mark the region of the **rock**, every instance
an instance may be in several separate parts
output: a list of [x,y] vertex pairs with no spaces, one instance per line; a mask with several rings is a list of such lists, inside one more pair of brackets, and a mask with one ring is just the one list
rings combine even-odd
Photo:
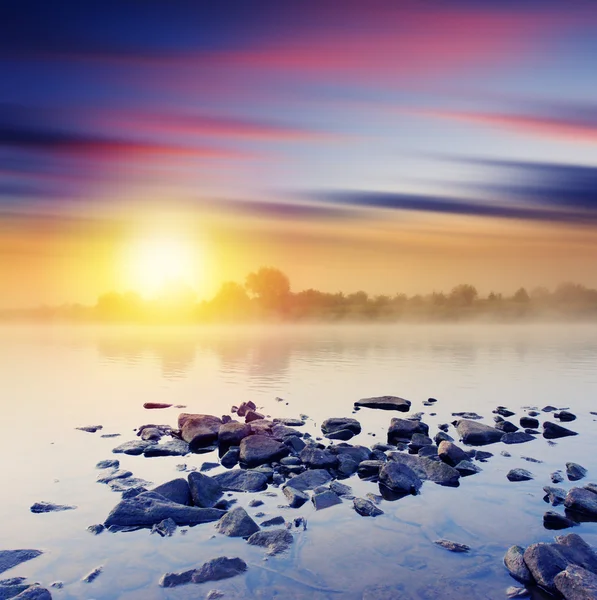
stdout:
[[385,465],[385,461],[373,460],[366,460],[359,463],[357,472],[358,472],[359,477],[363,479],[376,478],[379,476],[380,469]]
[[300,427],[305,425],[305,421],[301,419],[291,418],[274,418],[273,421],[275,423],[279,423],[286,426],[291,427]]
[[444,539],[434,540],[434,544],[438,545],[452,552],[459,553],[469,552],[471,548],[467,545],[459,543]]
[[453,443],[448,441],[442,441],[438,447],[438,453],[440,460],[449,465],[454,466],[460,462],[469,460],[469,456],[460,447]]
[[334,505],[341,504],[341,499],[335,493],[330,490],[326,490],[322,492],[314,494],[311,499],[315,507],[316,511],[324,509],[330,507]]
[[474,412],[470,412],[466,411],[467,412],[454,412],[453,411],[452,416],[460,417],[464,419],[471,420],[479,420],[483,419],[483,417]]
[[510,575],[518,581],[524,584],[532,584],[534,581],[533,577],[530,572],[524,561],[524,548],[517,546],[513,546],[509,548],[504,557],[504,563]]
[[33,559],[43,554],[43,552],[39,550],[29,549],[21,549],[17,550],[0,550],[0,573],[12,568],[22,563]]
[[387,436],[388,442],[392,444],[397,442],[410,440],[415,433],[419,433],[427,435],[429,430],[428,426],[424,423],[418,420],[409,419],[393,418],[389,427]]
[[264,521],[260,523],[261,528],[262,527],[267,527],[280,525],[284,525],[285,521],[283,517],[281,516],[277,516],[270,519]]
[[564,480],[564,478],[560,471],[555,471],[550,474],[550,478],[553,484],[561,483]]
[[114,480],[119,479],[125,479],[133,475],[131,471],[114,469],[107,472],[98,476],[97,481],[99,483],[107,484]]
[[456,428],[464,444],[475,445],[486,445],[500,441],[504,435],[502,431],[478,422],[467,419],[462,419],[457,422]]
[[337,453],[338,457],[342,456],[349,457],[353,460],[358,463],[364,460],[372,459],[372,451],[364,446],[357,445],[353,446],[343,444],[339,444],[328,449],[333,453]]
[[375,585],[366,587],[363,592],[362,600],[404,600],[405,596],[401,586],[392,586],[382,585]]
[[122,435],[119,433],[112,433],[108,434],[103,434],[99,437],[104,438],[108,438],[106,439],[119,437]]
[[533,474],[528,471],[528,470],[517,468],[511,470],[507,473],[507,477],[509,481],[514,482],[518,482],[530,480],[534,478]]
[[336,466],[338,462],[337,456],[328,450],[322,450],[313,445],[307,445],[300,453],[299,457],[303,463],[312,469],[321,469],[332,468]]
[[544,513],[543,519],[543,523],[545,528],[551,530],[558,530],[568,528],[578,524],[565,516],[558,513],[554,511],[548,511]]
[[573,488],[569,490],[564,502],[565,507],[571,510],[593,517],[597,517],[597,494],[584,488]]
[[178,425],[181,432],[182,439],[189,444],[192,451],[198,448],[208,446],[217,441],[219,429],[223,424],[221,418],[210,415],[198,414],[181,413],[178,418]]
[[48,590],[36,584],[34,584],[16,596],[13,597],[13,600],[52,600],[52,596]]
[[526,428],[530,428],[535,429],[539,427],[539,420],[535,418],[527,416],[524,416],[520,418],[520,423],[521,427]]
[[173,502],[154,492],[144,492],[132,498],[123,500],[115,506],[108,516],[105,522],[105,527],[127,527],[132,526],[149,527],[166,519],[170,518],[178,525],[192,525],[215,521],[221,518],[224,512],[216,509],[192,507],[186,506]]
[[86,426],[76,427],[76,429],[85,432],[91,433],[95,433],[98,431],[103,429],[103,425],[93,425],[89,426]]
[[475,453],[474,458],[479,461],[481,462],[485,462],[490,458],[494,455],[490,452],[478,450],[476,450]]
[[353,460],[349,455],[344,455],[340,454],[342,455],[338,455],[338,465],[336,466],[336,470],[339,478],[346,478],[357,472],[359,464]]
[[307,502],[309,498],[304,492],[296,489],[290,485],[286,485],[282,491],[288,500],[290,508],[298,508]]
[[380,471],[379,475],[380,483],[392,491],[399,494],[417,494],[421,488],[422,482],[418,475],[407,465],[395,462],[389,462],[384,464]]
[[556,544],[537,543],[529,546],[524,553],[524,561],[536,582],[541,586],[549,591],[555,591],[554,577],[568,566],[568,561],[559,551]]
[[418,452],[420,448],[431,446],[433,445],[433,440],[427,436],[419,433],[414,433],[412,437],[410,442],[409,447],[412,451]]
[[105,529],[104,525],[102,524],[95,524],[88,527],[87,528],[88,531],[95,535],[98,535],[102,533]]
[[213,589],[208,592],[208,593],[206,597],[206,600],[215,600],[224,597],[225,594],[221,591]]
[[578,565],[591,571],[597,574],[597,555],[593,549],[577,534],[572,533],[562,536],[556,536],[556,545],[559,551],[567,558],[570,563]]
[[554,583],[557,590],[563,595],[566,600],[593,600],[597,598],[597,575],[576,565],[570,565],[564,570],[557,574],[554,579]]
[[337,481],[333,481],[330,485],[330,489],[339,496],[352,499],[352,488]]
[[168,518],[154,525],[151,530],[151,534],[156,533],[162,537],[171,537],[174,533],[177,528],[177,524],[170,518]]
[[324,469],[313,469],[300,474],[289,479],[286,485],[299,491],[303,491],[313,489],[316,487],[329,483],[332,479],[331,475]]
[[382,396],[380,397],[376,397],[366,398],[359,400],[354,403],[355,408],[361,408],[365,407],[370,408],[386,410],[395,410],[403,412],[407,412],[410,410],[411,402],[402,398],[393,396]]
[[438,451],[437,446],[431,445],[429,446],[424,446],[420,448],[417,453],[419,457],[423,457],[430,458],[435,460],[439,460]]
[[330,439],[337,439],[346,440],[350,439],[355,435],[361,433],[361,424],[356,419],[350,418],[329,418],[322,423],[321,428],[324,435]]
[[439,485],[453,487],[457,487],[459,484],[460,474],[458,470],[444,463],[424,458],[420,458],[421,464],[425,472],[425,478]]
[[140,436],[142,440],[149,441],[151,440],[158,441],[162,438],[164,434],[157,428],[152,427],[148,427],[143,429]]
[[515,425],[509,421],[503,420],[504,421],[497,422],[495,426],[495,428],[500,430],[504,432],[505,433],[511,433],[515,432],[519,430],[518,426]]
[[222,425],[219,429],[218,442],[221,447],[239,446],[242,440],[252,434],[251,428],[248,424],[235,422],[229,422]]
[[543,423],[543,437],[547,439],[555,439],[569,436],[573,436],[578,435],[577,433],[559,425],[548,421]]
[[585,489],[597,494],[597,484],[593,483],[589,483],[582,487]]
[[258,499],[254,499],[249,502],[249,507],[253,507],[252,508],[261,506],[265,503],[262,500]]
[[226,468],[230,469],[237,465],[239,460],[240,454],[240,448],[231,448],[220,458],[220,464]]
[[251,535],[247,541],[249,545],[252,545],[267,548],[267,555],[275,555],[288,549],[294,540],[293,536],[287,529],[274,529],[276,530],[259,531]]
[[240,405],[236,411],[238,415],[242,417],[246,415],[248,411],[255,410],[257,408],[254,402],[250,401],[246,402],[244,402]]
[[222,534],[231,537],[248,537],[260,530],[257,524],[241,506],[231,510],[223,516],[221,518],[216,525],[216,530]]
[[537,464],[542,464],[543,462],[542,460],[536,459],[532,457],[525,456],[521,456],[520,458],[526,461]]
[[147,488],[151,483],[147,481],[139,478],[132,477],[128,477],[130,478],[113,480],[108,484],[112,491],[119,492],[126,492],[134,489]]
[[133,441],[126,442],[118,446],[111,451],[114,453],[121,453],[129,455],[139,455],[143,454],[146,449],[151,446],[156,444],[152,441],[136,440],[131,440]]
[[259,420],[263,420],[265,417],[263,414],[250,410],[246,413],[245,418],[245,422],[248,423]]
[[288,466],[298,466],[302,465],[302,464],[299,458],[294,456],[289,456],[282,458],[280,461],[281,465]]
[[254,471],[250,471],[239,469],[234,469],[227,472],[216,475],[212,478],[222,487],[222,491],[254,492],[266,490],[268,478],[265,474]]
[[146,409],[163,409],[172,407],[172,404],[155,402],[146,402],[148,403],[144,403],[143,407]]
[[210,581],[216,581],[230,578],[243,573],[247,570],[247,565],[242,559],[238,558],[219,557],[211,560],[202,565],[200,568],[195,570],[192,576],[192,583],[204,583]]
[[464,460],[459,463],[454,467],[459,473],[463,477],[464,477],[476,474],[483,470],[477,466],[469,460]]
[[558,419],[563,422],[568,422],[573,421],[578,417],[569,411],[563,410],[562,411],[554,413],[554,417]]
[[587,473],[587,470],[579,464],[571,462],[567,462],[566,465],[566,472],[567,476],[570,481],[576,481],[581,479],[585,477]]
[[181,478],[177,478],[160,485],[152,489],[152,491],[159,494],[169,500],[184,505],[192,505],[191,493],[189,485],[185,479]]
[[0,600],[5,600],[11,598],[13,598],[29,588],[31,584],[25,584],[26,578],[16,578],[5,580],[0,582]]
[[380,509],[372,502],[370,500],[366,500],[362,498],[354,498],[353,502],[354,510],[360,515],[366,517],[376,517],[385,513]]
[[102,572],[103,570],[103,566],[100,566],[95,568],[85,576],[82,578],[82,582],[89,583],[93,582]]
[[149,458],[153,457],[172,456],[184,456],[190,453],[191,451],[190,445],[185,441],[177,439],[173,439],[161,444],[153,444],[146,447],[143,451],[144,456]]
[[194,569],[186,571],[177,573],[167,573],[163,575],[160,579],[159,584],[162,587],[169,588],[191,583],[192,581],[192,577],[195,571]]
[[546,493],[545,499],[554,506],[564,503],[566,496],[566,489],[550,486],[544,486],[543,489]]
[[[218,467],[219,467],[219,463],[213,462],[205,462],[201,464],[200,472],[205,472],[210,471]],[[186,468],[184,469],[180,469],[183,470],[187,470]]]
[[33,504],[30,508],[32,513],[38,513],[59,512],[69,510],[73,510],[77,508],[76,506],[68,505],[60,505],[52,503],[46,502],[38,502]]
[[502,436],[501,441],[506,444],[514,444],[523,443],[535,440],[536,438],[532,435],[526,432],[518,431],[511,433],[506,433]]
[[517,598],[521,598],[530,596],[530,593],[527,589],[523,587],[509,586],[506,590],[506,596],[508,599]]
[[301,438],[297,436],[289,436],[282,441],[289,447],[292,452],[299,453],[306,446],[305,442]]
[[106,459],[108,460],[103,460],[97,463],[96,466],[97,469],[118,469],[120,465],[120,463],[118,459]]
[[515,413],[505,407],[501,406],[499,406],[493,411],[491,411],[495,414],[501,415],[503,417],[509,417],[515,415]]
[[557,407],[551,406],[552,405],[547,405],[541,409],[543,413],[544,412],[553,412],[558,410]]
[[265,464],[278,461],[289,453],[288,447],[281,442],[275,440],[270,437],[262,435],[253,435],[242,439],[240,446],[240,461],[250,467],[254,467]]

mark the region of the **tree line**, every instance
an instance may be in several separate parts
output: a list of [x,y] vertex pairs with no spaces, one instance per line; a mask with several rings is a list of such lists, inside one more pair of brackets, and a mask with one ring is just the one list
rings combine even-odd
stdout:
[[597,318],[597,290],[573,283],[563,283],[551,291],[542,286],[528,291],[523,286],[510,296],[494,292],[482,297],[474,285],[466,284],[456,285],[449,293],[437,292],[407,296],[404,292],[391,295],[369,295],[366,291],[329,293],[311,289],[292,293],[289,279],[280,269],[263,267],[247,275],[244,284],[230,281],[223,284],[213,298],[198,302],[192,290],[184,285],[170,285],[156,298],[149,300],[134,292],[109,292],[100,296],[94,306],[71,304],[58,307],[45,307],[24,311],[3,311],[0,316],[5,318],[20,317],[42,320],[59,319],[81,321],[122,322],[252,322],[265,320],[280,321],[376,321],[425,320],[446,321],[479,318],[510,320],[526,318],[566,318],[589,319]]

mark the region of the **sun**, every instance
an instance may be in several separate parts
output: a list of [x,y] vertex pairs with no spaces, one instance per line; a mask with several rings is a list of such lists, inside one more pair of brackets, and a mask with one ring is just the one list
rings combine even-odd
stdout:
[[168,285],[183,284],[194,288],[199,277],[198,250],[190,241],[174,236],[157,235],[136,240],[130,245],[127,262],[127,282],[130,287],[147,296],[154,296],[167,289]]

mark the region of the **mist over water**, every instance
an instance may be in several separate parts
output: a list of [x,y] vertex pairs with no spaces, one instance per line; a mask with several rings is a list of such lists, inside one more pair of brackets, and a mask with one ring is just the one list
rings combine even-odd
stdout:
[[[572,460],[589,469],[588,482],[597,480],[597,444],[593,414],[597,392],[597,325],[460,325],[199,327],[195,328],[4,326],[0,334],[2,452],[4,481],[0,495],[4,548],[40,548],[45,555],[5,573],[2,577],[25,576],[46,585],[61,579],[66,586],[52,595],[66,599],[185,599],[204,597],[211,588],[221,589],[229,598],[362,598],[364,589],[378,583],[395,586],[407,598],[503,598],[505,588],[515,583],[504,570],[501,557],[510,545],[552,540],[554,533],[543,529],[543,486],[550,484],[549,474]],[[261,509],[269,516],[306,516],[309,529],[297,533],[289,553],[263,561],[263,550],[215,533],[211,523],[163,539],[146,531],[92,536],[85,527],[103,521],[120,496],[97,482],[96,461],[112,457],[111,448],[135,437],[134,428],[149,422],[175,425],[179,410],[145,411],[143,402],[166,402],[186,405],[186,411],[219,415],[230,413],[230,406],[251,399],[271,417],[310,415],[304,429],[316,436],[325,417],[351,416],[353,402],[363,397],[385,394],[399,395],[414,402],[410,414],[421,411],[433,437],[440,423],[451,422],[453,411],[476,411],[491,425],[494,407],[504,405],[517,413],[511,420],[517,424],[525,406],[569,407],[579,417],[569,427],[581,434],[549,446],[544,438],[511,447],[500,443],[483,448],[495,454],[475,476],[462,479],[459,488],[444,488],[426,481],[420,495],[380,504],[385,514],[373,520],[357,516],[350,501],[316,513],[310,503],[297,510],[287,508],[281,492],[278,498],[238,494],[238,504],[246,507],[254,496],[266,501]],[[240,556],[250,565],[246,576],[222,582],[164,590],[156,585],[162,573],[192,568],[216,556]],[[209,454],[149,459],[118,454],[122,467],[157,484],[181,475],[174,466],[183,462],[197,467],[216,458]],[[368,445],[383,442],[393,413],[363,409],[355,415],[364,428],[350,443]],[[42,500],[79,506],[72,512],[31,515],[30,504]],[[453,555],[431,543],[442,536],[471,546],[470,555]],[[347,482],[359,497],[378,492],[377,484],[351,477]],[[505,474],[515,466],[532,471],[535,480],[510,484]],[[120,438],[106,439],[73,428],[102,423],[102,433],[121,433]],[[597,524],[585,523],[573,530],[597,545]],[[82,584],[79,579],[100,564],[105,570],[93,584]],[[439,399],[434,407],[422,406],[429,396]],[[529,463],[521,457],[540,459],[542,463]],[[509,458],[499,455],[504,449],[513,455]]]

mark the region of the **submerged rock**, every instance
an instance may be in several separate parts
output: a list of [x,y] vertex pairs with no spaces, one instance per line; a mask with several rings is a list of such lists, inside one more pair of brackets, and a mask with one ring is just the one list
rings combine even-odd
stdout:
[[95,433],[98,431],[103,429],[103,425],[89,425],[91,426],[86,426],[76,427],[76,429],[85,432],[91,433]]
[[458,420],[456,428],[464,444],[475,445],[485,445],[494,443],[500,441],[504,435],[502,431],[481,423],[467,419]]
[[543,423],[543,437],[547,439],[555,439],[570,436],[574,436],[578,433],[568,429],[552,422],[547,421]]
[[106,473],[98,475],[97,482],[100,483],[107,484],[114,480],[119,479],[125,479],[132,476],[134,474],[130,471],[124,470],[115,469],[117,470],[111,470]]
[[19,549],[17,550],[0,550],[0,573],[12,568],[22,563],[33,559],[43,554],[43,551],[32,549]]
[[146,449],[151,446],[156,444],[156,441],[132,440],[116,447],[111,451],[114,453],[121,453],[129,455],[139,455],[143,454]]
[[459,553],[469,552],[470,548],[468,545],[455,542],[450,540],[444,539],[434,540],[434,544],[435,544],[444,548],[452,552]]
[[245,509],[240,507],[231,510],[223,516],[221,518],[216,525],[216,530],[222,534],[231,537],[248,537],[259,530],[259,526],[248,514]]
[[82,578],[82,582],[86,583],[90,583],[94,581],[102,572],[103,570],[103,566],[100,566],[95,568],[85,576]]
[[361,408],[363,407],[386,410],[395,410],[403,412],[408,412],[410,409],[411,403],[410,401],[399,397],[391,396],[383,396],[379,397],[364,398],[353,403],[356,408]]
[[154,492],[144,492],[132,498],[123,500],[115,506],[108,516],[105,522],[105,527],[127,527],[132,526],[149,527],[166,519],[170,518],[178,525],[192,525],[216,521],[224,515],[224,511],[211,508],[202,508],[186,506],[173,502]]
[[202,583],[210,581],[217,581],[233,577],[247,571],[247,564],[241,558],[235,558],[219,557],[209,561],[198,568],[179,573],[166,573],[160,580],[159,585],[162,587],[174,587],[185,584],[191,583]]
[[151,530],[151,534],[156,533],[162,537],[171,537],[174,533],[177,528],[177,524],[170,518],[168,518],[154,525]]
[[251,545],[267,548],[267,555],[275,555],[288,549],[294,540],[293,536],[287,529],[275,529],[277,530],[259,531],[251,535],[247,541]]
[[105,529],[104,525],[102,524],[93,524],[95,525],[88,526],[87,529],[91,534],[97,535],[101,534]]
[[264,491],[267,487],[268,479],[266,475],[262,473],[254,471],[250,471],[239,469],[232,469],[230,471],[216,475],[213,478],[221,487],[223,491],[252,492]]
[[361,498],[355,498],[353,501],[353,506],[355,511],[360,515],[366,517],[376,517],[385,513],[375,505],[372,501]]
[[552,530],[557,530],[569,528],[577,525],[578,524],[565,516],[558,513],[554,511],[548,511],[544,513],[543,520],[544,528]]
[[39,513],[58,512],[76,509],[78,507],[71,505],[60,505],[52,503],[46,502],[38,502],[33,504],[30,508],[32,513]]
[[100,461],[96,464],[96,468],[99,469],[118,469],[120,466],[120,461],[117,459],[109,459]]
[[557,506],[564,503],[567,493],[565,489],[557,487],[549,486],[544,486],[543,489],[546,493],[544,500],[547,500],[552,506]]

